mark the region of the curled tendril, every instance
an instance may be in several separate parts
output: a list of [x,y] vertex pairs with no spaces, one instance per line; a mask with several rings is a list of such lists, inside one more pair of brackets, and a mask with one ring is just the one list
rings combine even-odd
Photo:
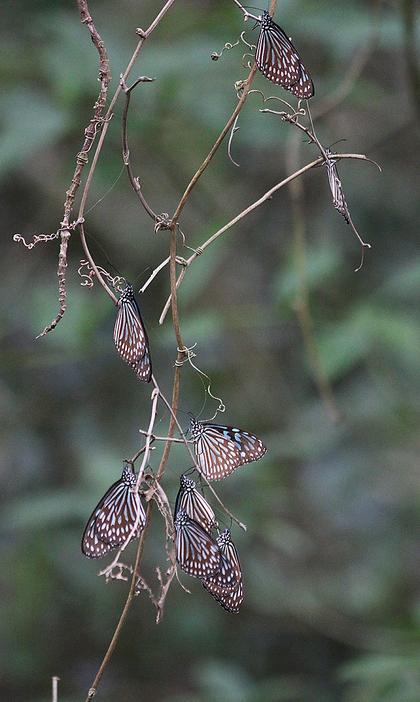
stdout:
[[171,223],[171,221],[168,213],[163,213],[160,215],[156,216],[156,219],[154,229],[155,233],[157,233],[162,230],[166,230],[170,229]]
[[220,53],[214,52],[211,55],[211,59],[216,62],[222,55],[226,51],[230,50],[238,45],[241,41],[248,46],[251,50],[255,48],[255,46],[248,44],[244,38],[245,30],[240,35],[237,41],[233,44],[229,42],[225,43],[224,47]]
[[255,51],[256,47],[256,45],[248,43],[244,38],[245,31],[243,31],[240,36],[240,38],[245,45],[251,50],[249,51]]
[[56,239],[60,236],[60,230],[56,232],[51,234],[46,234],[34,235],[33,241],[28,243],[23,236],[17,233],[13,237],[14,242],[21,242],[26,248],[30,249],[34,248],[34,246],[40,242],[45,242],[52,241]]
[[319,165],[326,165],[328,175],[329,183],[333,199],[333,205],[343,216],[352,229],[357,238],[362,246],[361,259],[359,266],[354,270],[357,272],[363,267],[365,249],[370,249],[371,245],[363,241],[356,228],[352,220],[345,198],[341,181],[338,176],[336,165],[337,161],[330,148],[326,148],[322,146],[317,137],[313,126],[311,114],[308,108],[308,114],[310,121],[311,129],[303,126],[299,121],[299,117],[306,115],[306,111],[301,105],[301,99],[298,103],[298,110],[294,112],[292,107],[282,99],[276,96],[272,96],[267,98],[263,98],[263,102],[273,99],[278,100],[285,104],[292,110],[292,114],[282,111],[277,111],[266,108],[260,110],[260,112],[265,113],[277,114],[283,121],[287,121],[296,126],[306,133],[309,138],[310,142],[317,145],[324,159]]
[[99,268],[100,272],[107,277],[114,290],[121,293],[124,289],[126,287],[127,283],[126,279],[122,276],[116,276],[114,277],[110,276],[110,274],[103,270],[104,269]]
[[231,151],[231,149],[234,133],[240,129],[237,125],[239,114],[238,114],[236,118],[232,127],[231,132],[229,137],[228,146],[227,153],[228,151],[228,156],[230,160],[235,166],[240,167],[240,164],[235,161],[232,156]]
[[196,355],[193,350],[197,344],[194,344],[191,348],[185,347],[181,349],[177,348],[177,352],[185,354],[185,358],[181,361],[175,361],[175,366],[181,366],[188,361],[193,368],[202,376],[208,381],[207,389],[206,390],[210,397],[218,401],[219,405],[216,411],[215,417],[218,412],[225,412],[226,407],[221,398],[213,395],[210,389],[211,387],[211,380],[208,375],[207,375],[194,364],[192,360]]
[[[288,121],[295,124],[300,116],[304,116],[306,113],[305,109],[299,105],[299,109],[297,111],[287,102],[283,99],[276,96],[272,96],[266,97],[261,90],[250,90],[249,95],[252,93],[256,93],[260,95],[264,103],[272,99],[276,99],[283,103],[286,107],[290,109],[291,113],[283,111],[279,112],[279,111],[270,110],[267,108],[259,110],[263,113],[265,112],[276,114],[281,117],[284,121]],[[234,133],[240,128],[237,125],[239,114],[236,118],[231,130],[228,145],[228,156],[230,160],[234,165],[239,167],[239,164],[232,158],[231,149]],[[240,80],[235,83],[235,89],[240,97],[242,93],[245,82]]]
[[[84,279],[80,285],[92,288],[94,284],[95,271],[92,268],[89,262],[81,259],[78,271],[79,276]],[[101,267],[96,267],[100,273],[116,291],[121,292],[126,285],[126,281],[124,277],[118,275],[114,277],[107,271]],[[85,267],[88,272],[86,273],[82,271]]]
[[304,108],[300,108],[298,111],[294,111],[291,107],[292,114],[284,111],[280,111],[272,110],[268,108],[263,108],[265,109],[258,110],[262,113],[276,114],[281,117],[282,121],[300,125],[298,124],[298,120],[299,116],[303,116],[306,114]]
[[177,227],[182,239],[183,245],[185,248],[186,246],[186,239],[185,235],[179,226],[179,224],[178,223]]
[[[253,92],[257,92],[261,94],[264,104],[270,100],[276,100],[284,104],[292,113],[287,112],[271,110],[267,108],[259,110],[262,113],[267,113],[276,114],[281,117],[283,121],[288,121],[292,123],[297,123],[298,117],[301,116],[305,116],[307,113],[305,108],[301,106],[301,100],[298,101],[298,108],[297,110],[293,107],[285,100],[277,96],[270,96],[266,97],[261,91],[251,91]],[[297,125],[303,129],[303,127],[299,124]],[[305,128],[304,131],[308,131]]]
[[245,69],[249,70],[251,69],[254,62],[254,55],[252,54],[245,53],[242,57],[242,65]]
[[[78,275],[83,279],[81,285],[89,288],[93,287],[94,283],[93,278],[95,274],[93,270],[89,267],[89,262],[81,259],[80,264],[81,264],[78,270]],[[81,272],[86,266],[89,272],[87,273]]]

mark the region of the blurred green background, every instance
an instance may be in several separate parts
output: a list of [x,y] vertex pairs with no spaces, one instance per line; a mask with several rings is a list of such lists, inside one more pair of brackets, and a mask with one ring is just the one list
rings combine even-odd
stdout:
[[[239,616],[229,615],[190,577],[180,574],[191,596],[172,583],[162,624],[156,628],[154,609],[145,591],[136,599],[113,658],[99,687],[97,700],[184,702],[417,702],[420,698],[420,298],[418,71],[418,3],[398,2],[283,0],[274,16],[295,42],[315,82],[314,117],[335,96],[365,51],[360,73],[343,98],[314,122],[321,141],[335,149],[364,154],[381,164],[382,174],[370,163],[343,161],[338,167],[352,217],[363,238],[373,245],[359,274],[360,246],[342,217],[333,209],[325,169],[314,169],[304,176],[298,205],[306,236],[306,274],[295,241],[292,195],[286,188],[213,244],[190,269],[180,290],[180,313],[184,344],[196,347],[196,364],[212,378],[212,392],[223,397],[228,411],[218,419],[258,433],[269,448],[264,460],[241,468],[216,488],[231,511],[247,524],[247,533],[231,527],[244,570],[246,601]],[[76,233],[70,241],[67,275],[68,311],[56,330],[43,339],[34,339],[57,313],[57,241],[26,250],[11,237],[55,232],[63,216],[63,204],[99,88],[97,54],[72,0],[20,0],[2,5],[0,77],[1,258],[1,451],[0,698],[12,702],[51,700],[51,676],[59,675],[59,702],[84,700],[121,613],[128,585],[120,580],[107,584],[96,575],[104,563],[88,561],[80,552],[80,537],[91,510],[141,444],[138,430],[148,426],[150,387],[141,385],[114,351],[112,332],[116,310],[100,287],[82,288],[77,270],[83,254]],[[128,130],[133,168],[154,211],[173,213],[183,191],[237,104],[234,82],[248,75],[240,62],[245,49],[238,46],[213,63],[211,53],[236,40],[243,29],[254,44],[258,35],[230,0],[178,0],[149,39],[132,74],[157,77],[133,92]],[[181,226],[189,246],[195,247],[299,165],[318,156],[301,134],[275,116],[260,113],[261,97],[254,93],[242,111],[232,147],[233,166],[223,145],[182,213]],[[155,233],[131,189],[121,162],[121,98],[117,103],[85,211],[89,244],[98,266],[110,262],[139,289],[153,269],[168,255],[168,232]],[[112,74],[111,97],[136,45],[135,27],[147,27],[163,3],[146,0],[91,0],[89,8],[109,53]],[[162,327],[157,322],[169,290],[166,268],[139,300],[150,338],[155,376],[170,397],[176,346],[169,316]],[[321,358],[343,420],[333,425],[318,391],[296,312],[296,298],[304,283]],[[201,378],[191,367],[183,366],[180,423],[188,426],[188,411],[199,414],[206,398]],[[156,589],[155,565],[165,565],[163,520],[155,509],[142,573]],[[181,472],[190,466],[183,448],[174,448],[162,484],[173,502]],[[291,96],[257,75],[252,87],[287,99]],[[164,436],[169,415],[160,405],[157,431]],[[212,416],[216,404],[208,399],[201,417]],[[152,466],[157,467],[162,446],[157,446]]]

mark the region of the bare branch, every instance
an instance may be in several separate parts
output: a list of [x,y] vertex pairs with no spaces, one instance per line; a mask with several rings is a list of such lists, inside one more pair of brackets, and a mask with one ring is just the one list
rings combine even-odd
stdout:
[[[176,288],[178,289],[186,273],[188,268],[195,259],[204,252],[204,250],[220,236],[227,231],[255,209],[271,198],[275,192],[303,174],[307,171],[323,163],[322,156],[303,167],[274,186],[269,190],[260,198],[244,210],[214,234],[193,253],[190,258],[185,261],[185,264],[176,282]],[[343,158],[358,159],[366,161],[372,161],[365,156],[360,154],[340,154],[335,156],[336,159]],[[171,304],[171,294],[164,307],[159,320],[159,324],[163,324],[164,321]]]
[[243,90],[237,106],[228,121],[214,145],[196,173],[193,177],[184,193],[173,217],[173,223],[178,222],[182,210],[190,194],[196,183],[204,172],[215,154],[226,135],[230,130],[243,106],[248,95],[252,81],[255,75],[257,69],[255,64],[254,64],[246,81],[241,82]]
[[82,23],[86,24],[91,34],[92,40],[99,53],[100,59],[100,66],[99,71],[101,83],[101,88],[99,96],[94,108],[94,116],[85,132],[85,138],[81,152],[77,155],[76,166],[70,187],[66,194],[66,199],[64,207],[64,216],[61,224],[60,235],[61,239],[57,274],[59,279],[59,298],[60,310],[56,317],[37,338],[45,335],[55,328],[64,315],[66,308],[66,287],[65,270],[67,266],[67,256],[68,244],[71,234],[69,224],[70,215],[76,193],[81,181],[81,173],[87,162],[87,154],[90,150],[95,139],[96,135],[102,124],[102,117],[106,102],[108,87],[110,80],[109,62],[104,44],[92,21],[87,5],[86,0],[77,0]]
[[37,338],[44,336],[49,332],[55,328],[64,315],[66,308],[66,289],[65,270],[67,266],[67,254],[68,244],[71,234],[67,229],[66,231],[61,231],[60,236],[61,240],[60,244],[59,259],[57,274],[59,281],[59,300],[60,308],[59,312],[51,324],[44,329],[43,332],[36,337]]
[[138,177],[135,178],[132,172],[130,162],[127,133],[127,119],[130,101],[131,93],[135,86],[142,82],[153,82],[155,78],[139,77],[129,89],[127,86],[124,78],[121,74],[120,80],[120,84],[126,95],[126,100],[123,112],[122,121],[123,159],[125,165],[127,169],[128,176],[131,184],[134,190],[137,194],[143,206],[146,211],[155,222],[157,220],[157,216],[148,204],[143,195]]

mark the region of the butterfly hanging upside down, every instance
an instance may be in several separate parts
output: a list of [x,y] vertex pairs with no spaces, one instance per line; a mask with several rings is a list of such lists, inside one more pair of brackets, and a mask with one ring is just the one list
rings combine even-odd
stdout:
[[[221,606],[231,613],[239,613],[243,600],[243,584],[241,568],[237,551],[231,539],[230,530],[227,529],[214,540],[210,532],[215,520],[213,511],[208,503],[195,488],[195,482],[181,475],[181,484],[175,505],[174,520],[176,535],[175,543],[177,560],[182,570],[190,575],[201,579],[203,586]],[[189,513],[194,514],[195,518],[191,517]],[[205,528],[203,524],[210,528]]]
[[234,570],[235,578],[236,582],[232,585],[223,578],[220,573],[202,580],[203,586],[223,608],[232,613],[239,613],[244,597],[243,581],[241,567],[238,554],[236,548],[231,539],[231,531],[227,529],[217,537],[217,543],[224,557]]
[[136,476],[127,465],[123,471],[120,479],[111,486],[95,508],[89,519],[83,534],[81,546],[83,554],[90,558],[97,558],[105,556],[108,552],[124,544],[132,533],[130,541],[138,537],[144,528],[146,521],[146,515],[138,494],[134,492],[137,480]]
[[[347,224],[350,224],[349,211],[345,198],[340,178],[339,177],[336,164],[337,162],[334,158],[330,158],[329,161],[324,162],[326,166],[329,184],[332,196],[334,208],[343,216]],[[332,153],[328,147],[324,150],[329,157]]]
[[231,474],[237,467],[260,459],[267,451],[266,447],[260,439],[249,432],[232,427],[219,425],[211,423],[201,423],[191,416],[190,425],[191,436],[194,442],[196,456],[199,469],[208,481],[219,481]]
[[[222,566],[222,555],[219,547],[217,543],[209,533],[197,522],[189,516],[184,508],[179,508],[174,520],[176,535],[175,539],[177,560],[182,570],[188,574],[200,579],[209,577],[219,572]],[[233,570],[230,577],[234,578]]]
[[211,533],[212,527],[217,524],[215,515],[213,509],[204,497],[196,488],[196,483],[185,475],[181,475],[180,480],[180,488],[175,502],[174,515],[176,517],[180,509],[184,509],[189,517],[197,522],[206,532]]
[[152,372],[148,338],[134,294],[133,288],[131,284],[127,284],[118,301],[118,313],[114,328],[114,340],[116,348],[119,354],[134,370],[139,380],[146,382],[150,381]]
[[315,91],[311,77],[302,62],[299,55],[291,41],[284,32],[273,20],[268,12],[264,11],[261,18],[256,21],[260,28],[260,32],[257,44],[255,59],[258,68],[268,80],[284,88],[300,99],[308,99],[313,97]]

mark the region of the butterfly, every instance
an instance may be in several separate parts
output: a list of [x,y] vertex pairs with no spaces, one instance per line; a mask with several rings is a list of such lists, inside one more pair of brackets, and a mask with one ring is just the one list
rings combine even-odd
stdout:
[[179,508],[174,521],[176,533],[176,558],[182,570],[188,574],[201,579],[206,578],[221,570],[222,565],[222,555],[217,543],[209,533],[198,523],[194,520],[190,518],[184,508]]
[[91,558],[103,557],[110,551],[121,545],[126,541],[135,525],[136,529],[130,540],[137,538],[145,526],[146,516],[140,497],[133,492],[137,481],[136,476],[127,465],[123,471],[120,479],[111,486],[96,507],[89,519],[83,534],[81,546],[83,554]]
[[[332,194],[334,208],[343,215],[348,225],[350,223],[349,216],[349,212],[342,187],[341,181],[338,175],[336,164],[336,160],[332,159],[329,162],[325,161],[330,189]],[[325,149],[327,154],[331,155],[330,149]]]
[[266,447],[260,439],[251,433],[233,427],[217,425],[210,423],[201,423],[191,416],[190,423],[191,435],[194,445],[198,466],[202,474],[210,481],[219,481],[231,474],[238,466],[260,459],[266,452]]
[[216,519],[213,510],[207,501],[196,489],[196,485],[194,481],[182,474],[180,480],[180,488],[176,499],[174,511],[175,519],[181,507],[185,510],[188,516],[199,524],[210,534],[212,528],[216,523]]
[[150,381],[152,371],[147,333],[143,324],[139,308],[135,299],[133,287],[131,284],[127,284],[118,301],[118,312],[114,328],[114,342],[117,350],[120,355],[134,370],[139,380],[146,382]]
[[143,382],[149,382],[151,378],[152,371],[151,364],[149,347],[147,345],[145,351],[143,358],[136,363],[132,363],[130,364],[136,373],[138,379]]
[[238,555],[236,548],[231,539],[231,533],[228,528],[217,538],[217,542],[224,557],[233,568],[236,581],[233,586],[229,587],[224,579],[220,577],[220,573],[202,580],[202,583],[205,588],[214,598],[218,602],[228,611],[232,613],[239,613],[244,598],[242,572]]
[[264,11],[261,18],[256,21],[260,26],[260,32],[257,44],[255,59],[258,68],[268,80],[292,92],[298,99],[310,99],[315,93],[312,79],[302,63],[298,53],[290,40],[285,33],[273,20],[268,12]]
[[[223,595],[232,594],[238,583],[234,566],[224,554],[223,550],[221,548],[221,562],[220,569],[213,575],[202,579],[202,584],[215,598]],[[216,542],[220,547],[219,536]]]
[[288,90],[299,99],[308,99],[314,96],[314,87],[311,79],[307,71],[301,62],[300,66],[301,70],[301,75],[298,81],[293,85],[284,89]]

